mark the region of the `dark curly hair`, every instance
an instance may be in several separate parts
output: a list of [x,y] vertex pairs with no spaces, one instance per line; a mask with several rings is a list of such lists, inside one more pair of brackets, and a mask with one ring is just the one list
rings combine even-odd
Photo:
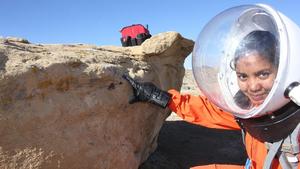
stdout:
[[267,31],[256,30],[251,32],[244,37],[240,43],[236,51],[235,52],[233,62],[231,66],[235,71],[237,61],[242,57],[249,53],[254,52],[256,52],[266,58],[267,58],[270,63],[276,67],[278,67],[279,61],[278,48],[277,50],[278,43],[277,39],[271,32]]

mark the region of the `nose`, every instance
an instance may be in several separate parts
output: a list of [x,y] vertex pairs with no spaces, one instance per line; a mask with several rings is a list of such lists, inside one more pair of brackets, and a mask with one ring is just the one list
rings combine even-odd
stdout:
[[262,86],[259,80],[254,78],[250,78],[252,79],[249,79],[248,84],[249,90],[252,92],[260,91],[262,87]]

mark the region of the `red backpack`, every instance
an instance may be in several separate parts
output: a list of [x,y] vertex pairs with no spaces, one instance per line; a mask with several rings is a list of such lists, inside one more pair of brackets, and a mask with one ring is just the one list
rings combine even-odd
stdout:
[[139,24],[134,24],[130,26],[123,27],[120,31],[122,35],[121,40],[120,38],[123,47],[129,46],[133,46],[140,45],[147,39],[151,37],[151,34],[149,33],[148,26],[146,26],[146,29],[143,25]]

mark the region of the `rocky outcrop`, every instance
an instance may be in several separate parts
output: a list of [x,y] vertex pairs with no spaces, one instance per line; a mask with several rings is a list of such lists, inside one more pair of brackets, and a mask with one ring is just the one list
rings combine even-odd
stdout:
[[166,90],[170,88],[180,89],[184,73],[183,63],[186,56],[192,51],[193,41],[184,38],[175,32],[166,32],[153,37],[147,40],[140,46],[131,47],[99,46],[80,44],[51,45],[41,44],[33,44],[24,39],[14,38],[0,38],[0,45],[0,168],[30,168],[35,169],[42,168],[81,169],[85,168],[116,169],[133,169],[138,167],[156,147],[158,133],[164,121],[171,112],[153,105],[144,103],[128,104],[129,96],[133,93],[130,85],[120,77],[125,73],[140,81],[149,81]]

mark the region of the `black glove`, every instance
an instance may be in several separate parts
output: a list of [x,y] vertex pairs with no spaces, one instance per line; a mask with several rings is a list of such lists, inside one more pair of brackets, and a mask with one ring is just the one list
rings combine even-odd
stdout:
[[171,96],[172,95],[167,92],[163,91],[155,86],[153,83],[149,82],[138,82],[133,79],[127,75],[123,74],[123,76],[122,77],[128,81],[132,87],[133,89],[133,96],[129,101],[130,104],[141,101],[142,102],[149,102],[159,106],[163,108],[166,108],[171,97]]

